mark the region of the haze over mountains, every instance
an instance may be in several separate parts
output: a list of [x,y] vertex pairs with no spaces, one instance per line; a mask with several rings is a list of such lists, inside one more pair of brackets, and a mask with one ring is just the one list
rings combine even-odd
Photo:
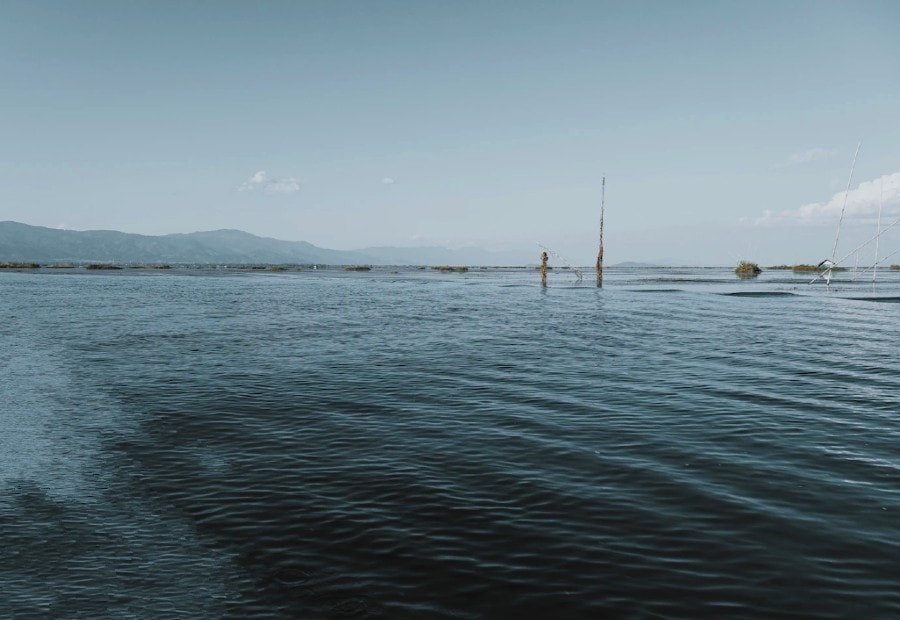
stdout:
[[181,264],[326,264],[341,265],[360,264],[383,265],[509,265],[523,264],[523,259],[512,254],[491,252],[477,248],[451,249],[436,247],[402,248],[396,247],[373,247],[350,251],[333,250],[321,248],[304,241],[288,241],[260,237],[238,230],[221,230],[157,236],[140,235],[106,230],[82,231],[63,230],[29,225],[11,221],[0,222],[0,261],[52,263],[59,262],[166,263]]

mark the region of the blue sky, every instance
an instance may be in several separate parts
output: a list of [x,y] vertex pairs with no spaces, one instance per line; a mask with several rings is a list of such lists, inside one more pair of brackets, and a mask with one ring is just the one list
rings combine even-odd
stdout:
[[[540,241],[576,263],[591,264],[596,249],[601,177],[607,175],[606,261],[660,260],[704,264],[730,264],[743,257],[769,263],[821,260],[830,254],[853,153],[863,140],[847,209],[846,248],[872,234],[879,201],[888,223],[900,215],[900,8],[898,2],[299,2],[50,2],[6,0],[0,21],[0,219],[71,229],[114,229],[151,235],[228,228],[340,249],[380,245],[474,245],[532,256]],[[900,246],[900,226],[883,237],[883,253]]]

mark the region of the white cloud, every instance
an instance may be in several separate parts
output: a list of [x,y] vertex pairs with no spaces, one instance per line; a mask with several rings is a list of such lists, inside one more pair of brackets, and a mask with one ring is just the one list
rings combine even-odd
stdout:
[[[870,221],[877,217],[880,202],[883,206],[883,217],[900,216],[900,171],[871,181],[863,182],[847,194],[846,199],[845,221]],[[785,223],[810,224],[835,223],[840,217],[845,198],[845,192],[841,191],[833,195],[827,202],[806,204],[794,209],[777,212],[766,210],[761,217],[756,220],[756,225],[772,225]]]
[[301,182],[297,179],[293,177],[281,179],[277,179],[270,177],[265,171],[261,170],[253,175],[249,180],[239,186],[238,191],[254,191],[259,189],[268,193],[280,193],[284,194],[298,192],[301,188]]
[[395,183],[395,179],[391,177],[385,177],[381,179],[381,184],[391,185]]
[[271,180],[271,181],[266,188],[266,191],[272,193],[293,193],[299,191],[301,186],[299,181],[294,177],[278,180]]
[[828,149],[817,147],[798,152],[792,153],[782,167],[787,167],[807,163],[818,160],[825,159],[835,156],[839,151],[836,149]]

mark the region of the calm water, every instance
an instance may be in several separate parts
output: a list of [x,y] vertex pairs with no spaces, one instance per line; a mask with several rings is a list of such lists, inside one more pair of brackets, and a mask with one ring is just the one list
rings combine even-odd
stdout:
[[535,272],[397,273],[44,272],[0,274],[0,616],[19,618],[598,618],[884,618],[900,616],[900,303],[900,274],[885,274],[878,287],[841,285],[827,293],[790,274],[769,272],[749,283],[724,270],[610,271],[602,292],[561,271],[541,290]]

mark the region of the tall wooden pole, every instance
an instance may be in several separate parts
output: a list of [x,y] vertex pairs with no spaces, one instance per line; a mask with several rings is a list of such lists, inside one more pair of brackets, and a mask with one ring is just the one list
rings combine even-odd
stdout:
[[603,261],[604,249],[603,242],[605,201],[605,175],[602,180],[601,191],[601,207],[600,230],[599,250],[596,264],[597,282],[597,287],[602,289],[603,269]]
[[547,265],[549,257],[548,253],[545,250],[541,255],[541,265],[540,269],[541,279],[541,286],[546,288],[547,284],[547,271],[548,265]]

